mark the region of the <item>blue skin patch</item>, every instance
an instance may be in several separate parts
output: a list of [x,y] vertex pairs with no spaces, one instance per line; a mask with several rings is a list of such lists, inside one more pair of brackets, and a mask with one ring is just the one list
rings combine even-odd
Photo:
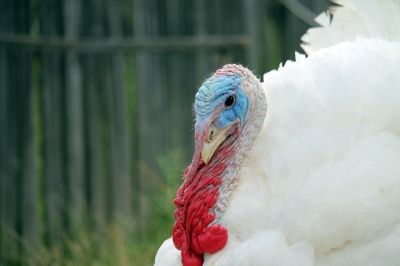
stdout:
[[[242,77],[239,75],[228,75],[226,76],[221,76],[207,80],[199,89],[195,97],[195,110],[197,123],[203,124],[203,122],[213,117],[213,114],[218,110],[222,110],[215,119],[216,127],[223,128],[238,120],[242,123],[246,113],[248,105],[248,101],[247,97],[241,88]],[[225,107],[225,101],[231,95],[237,98],[236,99],[233,105],[229,107]],[[222,106],[222,109],[218,108]]]

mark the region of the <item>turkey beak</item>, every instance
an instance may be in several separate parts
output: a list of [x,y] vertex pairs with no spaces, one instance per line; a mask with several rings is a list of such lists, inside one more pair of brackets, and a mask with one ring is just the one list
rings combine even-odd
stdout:
[[214,124],[211,124],[207,131],[206,138],[201,151],[201,158],[204,163],[207,164],[212,157],[215,152],[220,145],[227,137],[231,126],[229,126],[222,128],[217,128]]

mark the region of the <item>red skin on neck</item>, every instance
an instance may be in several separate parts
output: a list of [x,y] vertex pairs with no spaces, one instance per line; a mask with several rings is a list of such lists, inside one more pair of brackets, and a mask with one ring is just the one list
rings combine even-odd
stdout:
[[[178,190],[174,203],[176,207],[175,214],[175,221],[172,236],[175,247],[181,251],[182,262],[183,266],[201,266],[203,263],[203,253],[214,253],[220,250],[226,245],[228,238],[228,233],[226,229],[218,224],[209,225],[215,220],[215,214],[209,212],[214,206],[217,201],[219,194],[218,190],[222,182],[222,175],[228,165],[220,160],[214,164],[212,161],[208,164],[204,164],[195,154],[195,160],[185,171],[185,180]],[[218,150],[219,155],[226,155],[231,153],[232,149],[227,145]],[[196,149],[196,153],[200,152]]]

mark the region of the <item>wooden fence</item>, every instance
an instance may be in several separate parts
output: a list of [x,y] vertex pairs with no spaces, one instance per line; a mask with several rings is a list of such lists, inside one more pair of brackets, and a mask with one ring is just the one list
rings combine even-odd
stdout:
[[[297,17],[306,21],[311,15],[302,9],[298,10],[297,1],[228,0],[141,0],[89,1],[69,0],[60,1],[44,0],[2,0],[0,6],[0,265],[16,264],[24,245],[33,247],[42,244],[49,246],[60,245],[63,234],[73,234],[88,227],[99,232],[105,225],[122,217],[144,230],[153,210],[149,199],[163,182],[157,159],[175,149],[181,149],[185,162],[189,162],[192,149],[192,109],[193,95],[203,80],[218,67],[229,62],[238,62],[249,66],[260,75],[282,60],[292,57],[298,46],[299,38],[308,26]],[[326,8],[326,1],[300,1],[316,13]],[[296,16],[286,8],[292,9]]]

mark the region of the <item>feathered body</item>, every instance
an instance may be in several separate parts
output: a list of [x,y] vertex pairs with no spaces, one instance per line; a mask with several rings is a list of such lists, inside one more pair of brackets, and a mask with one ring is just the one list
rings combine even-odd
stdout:
[[[192,164],[188,169],[191,179],[204,167],[224,163],[230,171],[223,169],[221,174],[214,177],[223,185],[218,187],[214,204],[204,212],[215,216],[203,229],[213,225],[224,229],[227,233],[227,242],[212,253],[191,248],[193,229],[197,223],[179,227],[185,230],[187,251],[199,259],[195,262],[181,260],[184,256],[182,246],[176,249],[171,239],[166,240],[157,253],[155,265],[170,266],[187,265],[213,265],[217,266],[248,265],[352,265],[400,265],[400,43],[398,39],[400,31],[389,28],[388,33],[376,34],[368,28],[385,29],[381,26],[400,19],[400,1],[354,1],[341,2],[345,7],[336,8],[332,23],[308,33],[303,40],[310,42],[305,49],[311,54],[307,57],[297,54],[294,62],[289,61],[277,70],[266,74],[261,89],[247,71],[237,66],[228,66],[223,69],[238,69],[249,76],[241,81],[241,87],[254,86],[256,93],[249,98],[249,106],[242,127],[235,127],[238,141],[223,142],[207,164],[201,163],[200,154],[195,154]],[[341,25],[347,25],[349,14],[355,14],[356,28],[344,38],[338,36]],[[240,152],[241,160],[232,166],[229,162],[232,157],[223,155],[219,152],[233,143],[243,143],[232,145],[233,153]],[[253,134],[243,134],[244,128],[260,121],[260,126],[253,126]],[[391,10],[386,20],[382,22],[373,18],[385,16],[382,8]],[[367,25],[370,18],[378,24]],[[264,94],[269,107],[263,117],[266,106]],[[248,94],[251,89],[243,88],[244,93]],[[190,200],[181,205],[191,206]],[[322,36],[327,37],[324,41],[318,42]],[[250,115],[254,119],[246,120]]]

